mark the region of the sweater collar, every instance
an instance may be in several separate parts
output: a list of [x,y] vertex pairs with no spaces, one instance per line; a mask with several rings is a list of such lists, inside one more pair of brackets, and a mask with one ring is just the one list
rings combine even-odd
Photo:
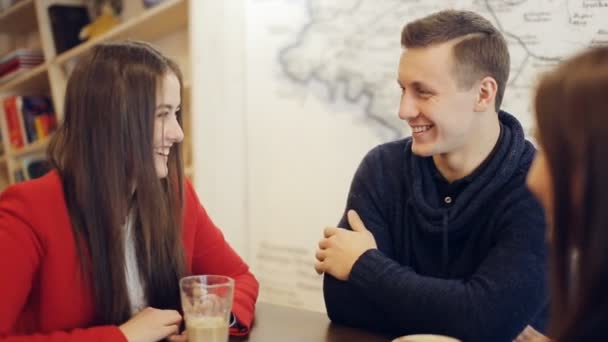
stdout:
[[[520,168],[522,157],[527,148],[523,130],[516,118],[504,111],[500,111],[498,115],[502,128],[501,136],[494,149],[482,167],[477,169],[474,177],[470,177],[470,182],[461,192],[453,205],[447,209],[439,203],[441,199],[431,165],[423,157],[417,156],[411,152],[411,138],[406,145],[406,153],[408,154],[406,185],[409,189],[410,197],[410,204],[414,206],[418,222],[424,230],[440,232],[447,228],[451,231],[459,230],[467,224],[477,214],[484,203],[491,201],[496,192],[506,184]],[[450,222],[449,227],[444,227],[446,220]]]
[[482,163],[469,174],[463,178],[450,182],[445,178],[437,168],[432,157],[426,157],[425,161],[428,165],[428,167],[431,171],[438,194],[438,196],[444,198],[447,196],[459,198],[461,192],[481,174],[488,166],[495,155],[503,139],[504,133],[503,125],[500,122],[500,132],[496,143],[490,154],[484,159]]

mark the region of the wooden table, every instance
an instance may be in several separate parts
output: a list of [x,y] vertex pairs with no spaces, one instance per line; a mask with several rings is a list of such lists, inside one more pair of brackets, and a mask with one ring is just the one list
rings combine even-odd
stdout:
[[248,337],[230,337],[231,342],[241,341],[264,342],[272,342],[276,341],[287,342],[360,342],[388,342],[392,339],[361,330],[333,324],[329,320],[325,314],[264,303],[257,303],[256,308],[254,325]]

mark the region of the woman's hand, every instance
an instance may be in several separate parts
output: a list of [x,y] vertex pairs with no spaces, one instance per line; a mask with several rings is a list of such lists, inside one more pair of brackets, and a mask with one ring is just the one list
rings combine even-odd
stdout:
[[181,315],[176,310],[162,310],[149,307],[144,309],[135,315],[128,321],[120,326],[119,328],[129,342],[153,342],[161,340],[171,335],[179,334],[179,326],[182,319]]

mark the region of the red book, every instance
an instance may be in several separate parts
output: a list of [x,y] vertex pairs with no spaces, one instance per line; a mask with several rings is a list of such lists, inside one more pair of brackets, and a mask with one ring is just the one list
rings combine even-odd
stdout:
[[13,149],[18,149],[24,146],[25,141],[23,131],[23,126],[21,117],[20,112],[20,97],[16,96],[9,96],[3,100],[5,116],[9,138],[10,143]]

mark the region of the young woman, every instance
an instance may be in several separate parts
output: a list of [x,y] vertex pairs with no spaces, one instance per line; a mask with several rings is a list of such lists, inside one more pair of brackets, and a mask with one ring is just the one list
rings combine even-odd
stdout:
[[237,323],[231,329],[231,334],[246,334],[251,324],[258,291],[258,283],[244,262],[226,242],[201,205],[191,184],[184,180],[180,143],[184,139],[181,124],[181,73],[174,63],[143,42],[99,44],[80,59],[68,82],[65,100],[65,120],[49,145],[49,154],[54,170],[41,178],[9,187],[0,197],[0,269],[3,273],[0,283],[0,341],[157,341],[165,338],[184,339],[177,334],[181,323],[179,278],[193,274],[218,274],[233,277],[235,281],[233,316]]
[[549,334],[554,341],[608,341],[608,100],[608,46],[589,50],[566,61],[543,78],[538,87],[535,104],[540,149],[528,176],[528,184],[545,208],[549,226],[547,237],[552,248],[551,265],[552,308],[551,323]]

